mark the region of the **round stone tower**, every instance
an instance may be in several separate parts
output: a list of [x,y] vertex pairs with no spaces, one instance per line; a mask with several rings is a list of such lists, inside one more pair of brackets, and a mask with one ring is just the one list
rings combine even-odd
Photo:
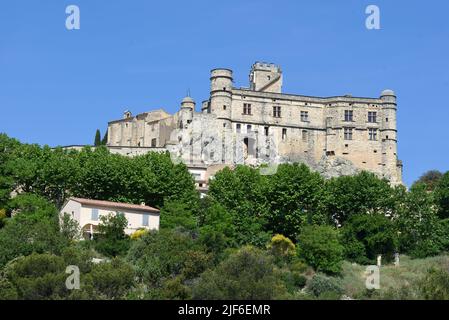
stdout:
[[217,119],[224,119],[224,124],[230,126],[231,112],[232,97],[233,75],[232,70],[220,68],[221,69],[213,69],[211,72],[211,78],[210,107],[211,113],[217,115]]
[[180,127],[184,127],[192,122],[194,110],[195,110],[195,101],[190,97],[188,96],[183,99],[181,103],[180,118]]
[[397,101],[395,93],[391,90],[384,90],[381,94],[380,99],[383,101],[382,106],[382,119],[380,119],[381,127],[382,148],[384,168],[384,174],[389,175],[392,183],[397,184],[402,182],[402,168],[398,160],[397,151],[397,122],[396,118],[397,110]]

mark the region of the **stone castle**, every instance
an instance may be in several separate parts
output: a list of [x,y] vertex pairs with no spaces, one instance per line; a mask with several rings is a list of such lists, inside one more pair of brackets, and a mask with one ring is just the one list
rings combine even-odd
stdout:
[[179,111],[172,115],[160,109],[134,116],[127,110],[122,119],[108,122],[108,145],[110,149],[123,154],[139,154],[151,151],[168,150],[173,158],[185,162],[199,182],[208,179],[203,175],[207,168],[244,164],[256,166],[266,163],[272,165],[288,162],[304,162],[327,177],[352,174],[362,170],[370,171],[389,180],[394,185],[402,183],[402,164],[397,155],[396,96],[392,90],[384,90],[378,98],[365,98],[348,95],[331,97],[316,97],[282,93],[283,74],[280,67],[269,63],[257,62],[252,66],[249,77],[249,88],[234,87],[232,70],[221,68],[212,70],[210,80],[210,97],[201,103],[201,110],[197,112],[195,101],[189,96],[183,99]]

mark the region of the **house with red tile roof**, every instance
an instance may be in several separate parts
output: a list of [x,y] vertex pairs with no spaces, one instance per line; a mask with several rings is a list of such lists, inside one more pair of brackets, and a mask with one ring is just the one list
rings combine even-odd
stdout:
[[129,235],[140,229],[155,230],[159,230],[160,210],[144,204],[140,205],[99,200],[79,198],[72,197],[65,203],[60,212],[60,215],[68,214],[73,220],[77,221],[81,229],[85,239],[92,239],[97,231],[101,216],[122,214],[126,217],[128,224],[124,232]]

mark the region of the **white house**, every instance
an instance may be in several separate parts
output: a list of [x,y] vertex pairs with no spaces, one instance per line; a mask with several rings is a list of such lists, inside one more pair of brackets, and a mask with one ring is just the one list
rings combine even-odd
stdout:
[[98,200],[78,198],[71,197],[64,205],[60,212],[61,216],[67,213],[73,219],[78,222],[85,238],[91,239],[97,230],[101,216],[113,214],[124,214],[128,222],[128,225],[125,230],[125,233],[129,235],[139,229],[159,230],[160,212],[158,209],[149,206]]

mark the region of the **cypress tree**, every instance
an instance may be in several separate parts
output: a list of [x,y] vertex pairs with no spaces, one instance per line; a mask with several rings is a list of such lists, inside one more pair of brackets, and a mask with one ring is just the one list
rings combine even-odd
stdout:
[[95,137],[94,146],[100,146],[101,144],[101,134],[99,129],[97,129]]

